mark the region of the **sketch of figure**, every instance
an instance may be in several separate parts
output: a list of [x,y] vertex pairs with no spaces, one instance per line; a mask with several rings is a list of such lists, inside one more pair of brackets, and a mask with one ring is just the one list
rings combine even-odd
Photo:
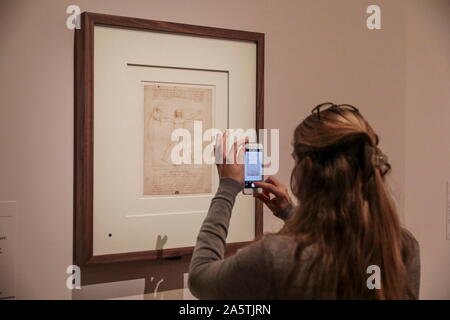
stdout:
[[[183,116],[183,110],[175,110],[174,112],[173,119],[167,120],[173,122],[173,130],[180,128],[188,129],[192,127],[193,128],[194,121],[198,121],[203,123],[201,115],[202,115],[202,110],[192,113],[186,116]],[[166,149],[162,155],[162,159],[169,164],[174,165],[171,160],[171,154],[172,150],[178,142],[176,141],[171,141],[171,143],[167,145]],[[193,158],[192,161],[193,163]]]
[[178,141],[170,141],[173,130],[180,128],[187,129],[193,138],[194,121],[202,121],[203,131],[212,127],[212,89],[203,87],[164,85],[144,85],[144,115],[145,119],[144,134],[144,195],[153,195],[185,194],[200,193],[210,193],[212,186],[212,169],[210,165],[176,165],[171,160],[171,153]]

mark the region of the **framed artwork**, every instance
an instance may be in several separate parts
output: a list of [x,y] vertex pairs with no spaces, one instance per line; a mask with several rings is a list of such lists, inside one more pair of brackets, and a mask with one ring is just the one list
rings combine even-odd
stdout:
[[[81,28],[75,31],[75,133],[74,250],[75,264],[84,265],[154,259],[192,254],[198,232],[218,185],[218,178],[214,164],[197,163],[176,165],[170,161],[171,150],[175,147],[170,135],[176,128],[182,128],[194,136],[200,124],[202,132],[212,128],[223,130],[227,128],[263,129],[264,65],[264,34],[258,33],[91,13],[86,12],[81,15]],[[249,243],[262,233],[262,206],[251,197],[239,194],[232,214],[227,242],[227,250],[232,251]]]

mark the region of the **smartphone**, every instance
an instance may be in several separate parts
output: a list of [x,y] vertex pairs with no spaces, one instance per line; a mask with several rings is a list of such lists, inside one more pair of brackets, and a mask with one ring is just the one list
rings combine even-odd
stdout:
[[244,160],[244,182],[243,193],[247,195],[252,195],[250,194],[261,192],[261,188],[257,188],[254,184],[254,182],[259,182],[263,181],[263,154],[262,145],[254,143],[248,143],[244,145],[245,149]]

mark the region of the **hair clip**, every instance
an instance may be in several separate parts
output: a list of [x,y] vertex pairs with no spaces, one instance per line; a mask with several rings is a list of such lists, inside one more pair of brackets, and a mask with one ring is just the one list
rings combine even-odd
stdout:
[[387,155],[382,152],[378,147],[374,147],[375,151],[373,152],[372,159],[372,164],[374,168],[378,168],[381,172],[382,176],[383,176],[391,169],[391,165],[388,163],[388,159]]

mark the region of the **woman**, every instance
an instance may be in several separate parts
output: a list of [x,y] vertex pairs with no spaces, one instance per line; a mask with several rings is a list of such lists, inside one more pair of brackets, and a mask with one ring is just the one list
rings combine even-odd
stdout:
[[[293,207],[286,188],[274,178],[270,177],[265,181],[257,184],[264,192],[255,196],[266,204],[276,216],[286,221],[284,227],[276,234],[267,235],[224,260],[225,243],[231,212],[236,196],[241,189],[243,178],[243,166],[239,164],[226,164],[218,165],[220,184],[199,234],[190,267],[189,284],[192,293],[200,299],[417,299],[419,295],[420,267],[418,243],[410,233],[401,227],[393,204],[382,178],[391,169],[386,157],[378,147],[378,137],[357,109],[349,105],[338,105],[327,103],[318,106],[295,130],[293,143],[295,166],[291,175],[291,189],[300,205]],[[367,281],[371,274],[367,271],[369,266],[379,266],[381,287],[370,289]]]

